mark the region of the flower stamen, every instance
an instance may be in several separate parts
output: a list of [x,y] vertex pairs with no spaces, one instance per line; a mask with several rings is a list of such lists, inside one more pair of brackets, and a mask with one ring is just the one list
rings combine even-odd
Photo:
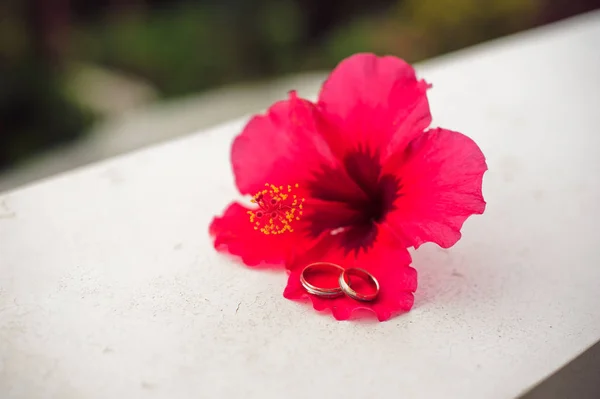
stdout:
[[294,188],[298,188],[299,184],[283,186],[277,186],[267,183],[264,189],[255,194],[251,200],[252,203],[257,204],[259,208],[255,210],[248,211],[250,223],[254,224],[254,230],[257,230],[267,235],[275,235],[293,231],[292,223],[301,219],[304,198],[299,198],[292,192]]

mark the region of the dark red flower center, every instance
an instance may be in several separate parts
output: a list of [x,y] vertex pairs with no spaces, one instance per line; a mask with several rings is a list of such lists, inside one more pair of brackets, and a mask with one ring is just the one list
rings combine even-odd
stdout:
[[369,248],[373,243],[377,235],[377,225],[384,220],[387,214],[394,209],[394,202],[400,194],[401,184],[395,176],[389,175],[383,175],[378,153],[371,154],[367,151],[359,149],[346,155],[340,165],[336,168],[325,166],[315,173],[308,185],[312,200],[315,200],[307,217],[310,222],[310,233],[315,237],[327,231],[339,235],[341,245],[349,252]]

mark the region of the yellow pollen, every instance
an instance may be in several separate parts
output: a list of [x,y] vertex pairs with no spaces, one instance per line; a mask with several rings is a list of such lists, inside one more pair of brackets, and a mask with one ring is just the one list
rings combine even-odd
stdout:
[[298,215],[302,215],[302,204],[305,198],[298,198],[296,194],[293,194],[294,188],[299,188],[299,184],[276,186],[265,182],[265,188],[253,196],[251,202],[258,205],[258,208],[247,212],[254,229],[266,235],[278,235],[287,232],[293,232],[292,224],[301,219]]

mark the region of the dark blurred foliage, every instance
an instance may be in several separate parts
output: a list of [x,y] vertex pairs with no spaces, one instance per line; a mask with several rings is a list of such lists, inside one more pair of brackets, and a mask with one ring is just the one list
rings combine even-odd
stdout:
[[63,86],[62,81],[60,54],[55,51],[54,44],[45,30],[55,30],[45,24],[41,15],[32,11],[30,4],[17,0],[0,0],[0,169],[45,148],[73,139],[80,135],[92,120],[90,114],[70,99]]
[[91,122],[91,114],[70,96],[65,84],[69,63],[80,61],[111,68],[141,77],[152,83],[164,97],[183,95],[238,81],[256,80],[305,70],[331,68],[342,58],[360,50],[394,54],[413,62],[599,7],[599,0],[258,0],[0,0],[0,169],[38,150],[78,137]]

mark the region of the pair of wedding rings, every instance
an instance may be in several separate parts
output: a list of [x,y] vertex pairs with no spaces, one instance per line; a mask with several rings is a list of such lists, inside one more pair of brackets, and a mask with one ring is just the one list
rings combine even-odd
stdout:
[[[316,262],[308,265],[302,270],[300,277],[300,282],[307,292],[313,295],[325,298],[334,298],[346,295],[351,298],[360,301],[367,302],[374,301],[379,293],[380,288],[378,280],[372,274],[361,268],[351,268],[345,269],[341,266],[334,263],[326,262]],[[308,281],[306,276],[314,272],[327,272],[339,274],[337,281],[338,285],[333,287],[320,287]],[[366,292],[359,292],[352,288],[350,278],[353,276],[367,282],[373,289]]]

